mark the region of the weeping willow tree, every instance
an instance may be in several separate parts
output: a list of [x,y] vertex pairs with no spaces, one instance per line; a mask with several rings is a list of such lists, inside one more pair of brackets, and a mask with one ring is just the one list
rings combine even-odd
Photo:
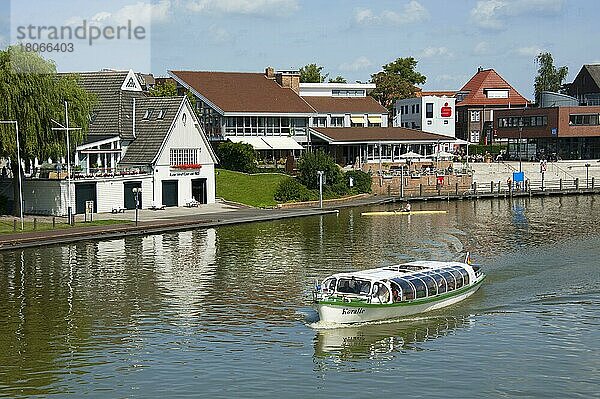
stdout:
[[[53,124],[52,119],[64,124],[65,115],[64,108],[65,100],[69,105],[69,123],[82,129],[70,132],[71,153],[73,153],[76,143],[81,141],[87,135],[91,111],[96,102],[96,97],[79,86],[75,75],[57,75],[55,63],[44,59],[36,53],[23,51],[20,46],[12,46],[0,52],[0,121],[17,121],[19,130],[19,139],[21,158],[25,160],[50,158],[57,159],[66,155],[66,132],[51,129],[58,126]],[[0,124],[0,157],[10,159],[14,188],[14,215],[19,214],[20,201],[18,186],[18,176],[22,171],[17,162],[17,149],[15,124]]]

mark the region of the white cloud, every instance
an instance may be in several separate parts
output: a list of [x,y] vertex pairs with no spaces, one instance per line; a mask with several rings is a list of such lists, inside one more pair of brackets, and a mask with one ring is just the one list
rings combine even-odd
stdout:
[[535,57],[541,53],[545,52],[545,49],[535,45],[530,46],[522,47],[516,49],[514,52],[517,55],[525,57]]
[[452,84],[451,88],[455,88],[456,86],[461,85],[468,81],[470,76],[462,74],[455,74],[457,75],[449,74],[439,74],[434,77],[434,81],[445,85],[448,84]]
[[187,4],[187,9],[191,11],[200,13],[207,12],[230,14],[265,16],[276,15],[285,16],[290,15],[299,10],[299,6],[297,0],[190,0]]
[[369,59],[364,56],[361,56],[356,59],[350,62],[340,64],[338,68],[342,71],[349,72],[354,72],[366,69],[372,66],[373,64]]
[[65,25],[80,25],[84,19],[89,25],[100,26],[104,26],[112,24],[124,26],[130,21],[136,25],[148,26],[154,22],[163,22],[169,19],[171,11],[171,0],[162,0],[157,3],[144,2],[140,1],[136,3],[124,6],[114,12],[104,11],[99,12],[89,17],[74,16],[66,20]]
[[471,11],[470,15],[473,22],[480,27],[486,29],[498,30],[504,28],[504,21],[508,18],[526,14],[545,15],[555,15],[561,12],[564,4],[564,0],[482,0],[477,2],[475,7]]
[[356,9],[354,17],[355,21],[360,24],[380,24],[380,23],[396,25],[403,25],[421,22],[429,18],[429,14],[426,8],[417,1],[415,0],[411,0],[409,3],[405,4],[400,12],[385,10],[378,15],[377,15],[370,9]]
[[427,47],[420,53],[420,57],[423,58],[429,58],[440,57],[451,58],[455,55],[451,52],[445,47]]
[[489,45],[486,41],[481,41],[474,46],[473,53],[476,55],[484,55],[489,54],[491,49],[490,50]]

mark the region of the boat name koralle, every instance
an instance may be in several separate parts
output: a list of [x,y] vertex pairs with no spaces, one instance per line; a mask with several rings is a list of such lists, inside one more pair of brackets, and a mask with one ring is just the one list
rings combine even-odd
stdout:
[[343,308],[342,310],[342,314],[361,314],[365,312],[365,309],[363,308],[357,308],[353,309]]

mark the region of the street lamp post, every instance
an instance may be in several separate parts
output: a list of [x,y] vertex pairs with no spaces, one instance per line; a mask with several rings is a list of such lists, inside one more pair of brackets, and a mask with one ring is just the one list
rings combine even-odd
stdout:
[[585,164],[586,170],[586,188],[589,188],[589,167],[592,166],[588,163]]
[[522,153],[521,149],[522,135],[523,126],[522,125],[522,118],[521,121],[519,123],[519,140],[518,144],[519,162],[519,172],[522,172]]
[[56,121],[52,119],[52,122],[59,126],[59,128],[52,128],[52,130],[57,130],[66,131],[67,151],[67,196],[68,206],[67,208],[68,224],[72,225],[74,220],[73,215],[72,209],[71,194],[71,175],[70,152],[70,131],[75,130],[81,130],[81,128],[69,128],[68,106],[68,102],[65,100],[65,118],[66,126],[63,125]]
[[323,178],[324,172],[322,171],[317,171],[319,184],[319,206],[322,210],[323,206]]
[[24,230],[23,202],[23,192],[22,185],[21,168],[20,145],[18,123],[18,121],[0,121],[0,124],[14,124],[15,126],[16,133],[17,155],[18,171],[19,195],[20,212],[21,230]]
[[141,187],[139,188],[136,187],[132,189],[135,199],[135,225],[138,226],[138,218],[139,200],[139,196],[141,195],[142,191]]

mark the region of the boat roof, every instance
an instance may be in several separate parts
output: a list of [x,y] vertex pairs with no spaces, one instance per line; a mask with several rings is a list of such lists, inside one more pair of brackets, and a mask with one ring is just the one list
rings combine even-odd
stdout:
[[411,262],[371,269],[350,272],[338,273],[328,277],[343,278],[349,278],[373,280],[382,280],[405,276],[425,271],[459,266],[463,268],[470,265],[460,262],[423,261],[414,261]]

